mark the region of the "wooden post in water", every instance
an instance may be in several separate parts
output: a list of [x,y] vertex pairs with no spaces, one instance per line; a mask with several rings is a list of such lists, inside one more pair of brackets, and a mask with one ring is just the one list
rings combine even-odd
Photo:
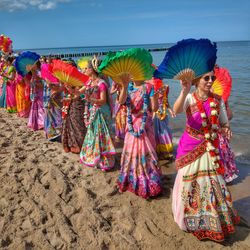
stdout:
[[[109,52],[107,51],[105,51],[100,52],[85,52],[73,54],[58,54],[42,55],[45,56],[54,57],[62,59],[67,58],[75,58],[89,56],[97,55],[102,56],[107,54]],[[165,47],[161,48],[154,48],[146,49],[150,52],[166,51],[169,49]],[[115,52],[117,51],[112,51]]]

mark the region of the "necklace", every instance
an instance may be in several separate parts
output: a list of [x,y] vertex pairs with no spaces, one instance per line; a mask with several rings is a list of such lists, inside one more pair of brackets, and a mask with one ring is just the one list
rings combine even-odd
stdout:
[[139,132],[135,132],[133,127],[133,123],[131,111],[131,100],[130,93],[133,89],[133,85],[131,84],[128,88],[128,94],[126,102],[127,108],[127,114],[128,130],[132,135],[138,138],[144,133],[147,117],[148,104],[149,100],[148,99],[148,94],[147,96],[145,85],[143,85],[143,95],[142,93],[143,101],[143,115],[140,130],[139,128]]
[[[85,101],[87,102],[85,102],[84,117],[84,123],[87,128],[94,120],[96,113],[98,109],[98,106],[95,104],[91,105],[93,106],[91,108],[90,102]],[[93,83],[94,83],[98,80],[99,82],[99,78],[94,79],[96,80],[90,80],[90,82],[89,82],[86,90],[85,90],[88,95],[92,96],[93,93],[98,85],[94,85]]]
[[159,91],[163,91],[163,97],[161,98],[159,98],[159,108],[156,112],[157,115],[160,120],[164,120],[166,118],[167,114],[166,110],[167,108],[167,89],[164,88]]
[[209,117],[207,117],[203,104],[203,102],[197,97],[197,93],[194,93],[193,96],[195,98],[197,107],[198,107],[202,120],[202,127],[201,129],[204,134],[204,135],[206,142],[207,151],[208,151],[212,159],[212,164],[215,165],[217,173],[223,175],[225,171],[224,166],[220,158],[219,151],[219,140],[218,136],[219,122],[219,117],[218,119],[219,111],[219,103],[212,93],[208,96],[208,99],[209,105],[211,109],[211,113]]
[[196,91],[196,95],[199,100],[206,101],[208,99],[208,95],[201,96],[197,90]]

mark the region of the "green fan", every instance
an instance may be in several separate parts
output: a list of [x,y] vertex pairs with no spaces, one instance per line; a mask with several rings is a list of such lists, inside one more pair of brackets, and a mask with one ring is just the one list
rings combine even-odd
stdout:
[[116,83],[121,83],[120,77],[124,74],[129,74],[132,81],[141,81],[151,79],[152,76],[155,69],[151,66],[152,62],[152,57],[150,53],[146,50],[141,48],[132,48],[119,52],[109,52],[104,59],[101,64],[98,68],[99,72],[103,74],[111,77]]

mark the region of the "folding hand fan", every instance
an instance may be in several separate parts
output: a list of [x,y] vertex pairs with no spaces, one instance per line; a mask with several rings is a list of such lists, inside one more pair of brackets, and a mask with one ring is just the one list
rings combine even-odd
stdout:
[[52,65],[50,64],[42,64],[41,69],[41,76],[43,79],[52,83],[59,83],[58,79],[52,75]]
[[77,68],[68,63],[64,62],[60,60],[53,60],[52,63],[52,74],[63,83],[73,86],[73,87],[78,86],[83,86],[89,79],[90,78],[86,75],[78,71]]
[[152,56],[147,50],[139,48],[132,48],[123,51],[114,53],[115,52],[109,52],[104,59],[101,64],[98,68],[99,72],[103,73],[103,74],[111,77],[116,83],[121,83],[120,77],[124,74],[130,74],[131,80],[136,81],[145,80],[151,78],[154,71],[154,68],[151,66],[152,62]]
[[24,52],[16,58],[14,65],[17,71],[20,75],[25,76],[30,70],[33,65],[39,60],[40,56],[34,52],[33,52],[28,51]]
[[226,68],[215,67],[214,71],[216,78],[216,79],[213,84],[212,87],[213,92],[218,95],[221,96],[225,103],[227,101],[230,95],[232,86],[232,80],[231,76],[229,72]]
[[82,70],[83,70],[87,67],[89,59],[90,61],[91,59],[91,57],[83,57],[78,60],[77,61],[77,66]]
[[198,39],[200,40],[192,39],[187,39],[179,42],[168,50],[162,62],[158,68],[154,73],[154,77],[163,79],[161,78],[184,80],[192,80],[203,75],[204,74],[213,70],[215,63],[217,57],[216,56],[217,49],[216,48],[216,43],[211,43],[211,41],[207,39]]
[[8,37],[2,34],[0,37],[0,48],[4,53],[11,52],[12,50],[12,40]]

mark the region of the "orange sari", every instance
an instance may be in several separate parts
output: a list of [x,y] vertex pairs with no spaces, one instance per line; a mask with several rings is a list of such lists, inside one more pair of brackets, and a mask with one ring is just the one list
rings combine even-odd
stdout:
[[30,110],[31,105],[30,96],[29,86],[25,83],[24,79],[19,75],[16,75],[16,99],[18,116],[21,117],[28,118]]

